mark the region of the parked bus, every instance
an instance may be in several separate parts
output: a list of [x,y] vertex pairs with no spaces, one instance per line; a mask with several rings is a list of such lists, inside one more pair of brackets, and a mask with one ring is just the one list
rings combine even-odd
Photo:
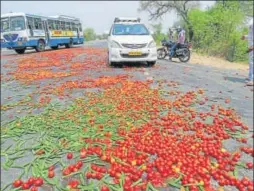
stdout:
[[25,50],[30,48],[34,49],[38,52],[44,51],[47,46],[51,47],[52,49],[56,49],[60,46],[65,46],[66,48],[70,48],[74,45],[79,44],[83,44],[84,40],[82,30],[82,26],[80,20],[76,18],[62,15],[56,16],[47,17],[29,14],[21,13],[10,13],[1,15],[1,48],[13,49],[19,54],[24,54]]

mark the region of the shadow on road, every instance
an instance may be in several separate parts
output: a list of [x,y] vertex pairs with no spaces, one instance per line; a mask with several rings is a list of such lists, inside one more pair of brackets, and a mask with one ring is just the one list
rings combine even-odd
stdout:
[[[12,50],[9,51],[13,51],[13,53],[8,54],[8,56],[19,55],[24,55],[37,53],[39,52],[37,52],[33,49],[27,49],[25,53],[23,54],[18,54],[14,52],[16,51]],[[56,50],[54,50],[50,48],[43,51],[44,52],[52,51],[56,51],[66,49],[68,49],[64,47],[60,47]],[[80,48],[80,46],[76,46],[71,48],[70,49]]]
[[124,63],[117,65],[113,66],[113,68],[128,68],[132,67],[139,68],[149,67],[147,63],[143,62],[145,63]]
[[245,79],[244,78],[232,77],[227,77],[229,76],[225,77],[226,80],[237,83],[245,83]]

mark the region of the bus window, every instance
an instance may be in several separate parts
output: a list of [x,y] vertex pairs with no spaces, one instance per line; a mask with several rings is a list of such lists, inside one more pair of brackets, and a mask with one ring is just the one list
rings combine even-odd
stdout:
[[60,30],[60,21],[54,21],[54,30]]
[[1,32],[5,32],[9,31],[9,18],[1,18]]
[[26,26],[25,28],[25,21],[24,17],[20,16],[16,17],[10,17],[10,24],[11,22],[10,26],[10,30],[13,31],[25,30]]
[[54,21],[52,20],[48,20],[48,24],[49,30],[54,30]]
[[71,29],[70,23],[68,22],[66,22],[65,25],[65,30],[66,30],[70,31]]
[[65,30],[65,22],[64,21],[60,21],[60,30]]
[[27,17],[27,21],[28,29],[33,30],[34,28],[34,22],[32,17]]
[[42,30],[43,29],[42,24],[42,22],[40,18],[34,18],[34,21],[35,29]]
[[79,31],[82,32],[82,26],[80,22],[79,25]]
[[77,31],[77,27],[75,23],[71,23],[72,27],[72,31]]

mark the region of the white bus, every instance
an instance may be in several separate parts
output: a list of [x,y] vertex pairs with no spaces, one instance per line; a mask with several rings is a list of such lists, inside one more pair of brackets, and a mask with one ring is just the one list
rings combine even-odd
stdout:
[[72,17],[62,15],[56,16],[47,17],[29,14],[21,13],[9,13],[7,14],[1,15],[1,48],[13,49],[19,54],[24,54],[25,50],[30,48],[34,49],[38,52],[44,51],[46,46],[56,49],[60,46],[65,46],[67,49],[77,44],[83,44],[84,40],[81,23],[79,19]]

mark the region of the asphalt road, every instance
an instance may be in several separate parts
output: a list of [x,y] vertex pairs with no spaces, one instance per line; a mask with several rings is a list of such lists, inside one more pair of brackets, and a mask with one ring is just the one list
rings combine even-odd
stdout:
[[[137,70],[127,71],[122,68],[115,68],[109,71],[92,72],[88,74],[95,77],[101,75],[110,75],[125,74],[127,73],[133,75],[133,78],[141,80],[152,79],[155,81],[160,80],[175,81],[180,83],[179,90],[184,92],[202,87],[209,99],[208,101],[208,105],[213,103],[220,104],[226,107],[229,105],[225,103],[225,98],[230,98],[231,101],[229,106],[235,109],[242,119],[249,127],[249,135],[251,135],[253,131],[253,87],[246,87],[244,80],[247,75],[235,70],[222,69],[189,63],[180,63],[178,60],[171,62],[167,60],[158,60],[157,64],[151,68],[142,64],[140,65],[135,64],[133,68],[143,68],[142,72]],[[35,86],[26,87],[25,85],[21,85],[17,82],[13,80],[1,83],[1,106],[19,100],[24,96],[30,93],[35,89]],[[2,56],[1,61],[1,76],[8,76],[9,68],[2,67],[7,61],[14,60],[17,55],[14,51],[6,50],[1,51]],[[26,115],[24,112],[19,112],[20,108],[15,108],[1,113],[1,124],[3,124],[18,117]],[[106,41],[95,41],[84,44],[87,47],[107,48],[107,45]],[[4,183],[13,179],[14,172],[2,173],[1,183]],[[234,148],[238,143],[232,140],[226,143],[226,148]],[[253,179],[252,173],[243,171],[241,176],[246,175]],[[248,144],[249,146],[253,146],[252,139],[249,139]],[[35,110],[34,113],[39,113],[41,110]],[[76,92],[76,96],[80,96],[80,92]],[[29,51],[25,55],[30,53],[35,51]],[[69,103],[65,99],[63,103]],[[248,161],[253,160],[248,157]],[[2,168],[1,166],[1,172],[4,172]],[[12,99],[8,99],[8,97],[12,97]],[[201,108],[205,110],[207,108]],[[3,160],[1,156],[1,162]]]
[[[245,74],[241,73],[242,71],[224,69],[195,64],[187,63],[180,63],[177,59],[172,61],[166,60],[158,60],[158,61],[155,67],[157,69],[146,67],[142,65],[135,64],[133,67],[145,67],[145,71],[142,78],[138,72],[132,74],[139,79],[146,78],[152,78],[155,80],[166,80],[171,81],[171,80],[179,82],[181,83],[180,89],[185,91],[190,90],[194,88],[202,88],[206,90],[207,95],[211,100],[211,102],[216,102],[220,103],[220,99],[223,105],[224,99],[229,98],[231,99],[231,107],[236,109],[237,112],[242,116],[244,120],[253,131],[253,87],[249,87],[245,86],[245,80],[247,73]],[[6,83],[2,84],[1,94],[2,92],[1,101],[1,105],[9,101],[4,98],[10,96],[15,97],[15,95],[10,95],[12,94],[11,89],[16,89],[11,85],[14,83],[18,86],[20,86],[13,81],[10,83]],[[2,67],[5,61],[15,59],[16,53],[11,50],[2,50],[1,55],[4,56],[9,55],[1,59],[1,74],[5,74],[9,71]],[[87,42],[84,46],[89,47],[107,48],[107,42],[104,40],[98,40],[100,41]],[[25,89],[19,88],[19,94],[25,93],[29,93],[29,88],[25,87]],[[121,73],[125,72],[122,68],[115,68],[114,72]],[[34,50],[30,50],[25,53],[27,54],[35,52]],[[3,122],[6,119],[2,118]],[[49,48],[47,51],[51,51]]]
[[[248,74],[239,72],[241,71],[217,68],[210,66],[201,65],[188,63],[180,63],[180,61],[176,59],[172,61],[166,60],[158,60],[156,67],[160,68],[155,70],[152,68],[146,68],[146,72],[143,74],[148,78],[152,78],[155,80],[162,80],[175,81],[180,82],[181,86],[180,85],[181,90],[186,91],[196,88],[202,88],[206,90],[207,95],[210,99],[210,101],[215,103],[217,102],[223,104],[226,98],[231,98],[231,107],[236,109],[243,119],[253,131],[253,87],[247,87],[245,84],[245,79]],[[107,48],[107,41],[98,41],[97,42],[93,42],[84,46],[102,47]]]

